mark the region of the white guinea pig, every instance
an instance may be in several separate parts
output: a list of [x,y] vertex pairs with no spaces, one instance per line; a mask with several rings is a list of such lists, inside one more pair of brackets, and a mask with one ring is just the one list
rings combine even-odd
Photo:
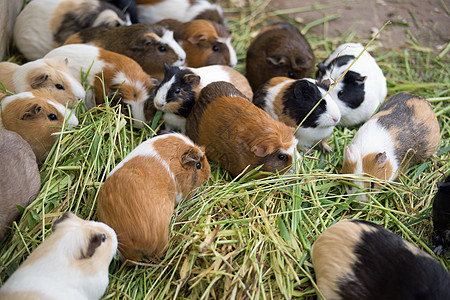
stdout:
[[348,43],[339,46],[324,62],[318,64],[317,80],[322,81],[330,80],[331,86],[329,94],[336,102],[341,112],[341,118],[340,125],[345,126],[353,126],[364,122],[368,120],[376,110],[380,103],[384,101],[387,93],[386,80],[381,70],[371,55],[366,51],[360,56],[342,79],[338,82],[336,82],[343,73],[364,49],[361,44],[353,43]]
[[109,282],[108,271],[110,262],[117,250],[117,238],[115,232],[108,226],[99,222],[83,220],[71,213],[66,213],[53,224],[53,232],[42,244],[38,246],[13,274],[0,289],[0,299],[45,299],[90,300],[98,299],[104,294]]

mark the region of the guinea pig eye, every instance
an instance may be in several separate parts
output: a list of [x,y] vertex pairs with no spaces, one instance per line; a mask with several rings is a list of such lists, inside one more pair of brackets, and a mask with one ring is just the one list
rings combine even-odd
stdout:
[[288,158],[287,157],[285,154],[279,154],[278,157],[279,160],[284,161]]
[[196,163],[196,167],[199,171],[202,167],[202,166],[200,162],[198,162]]
[[376,184],[372,182],[370,185],[370,189],[374,189],[375,185]]
[[105,234],[102,234],[101,236],[101,240],[102,242],[106,242],[106,238],[107,239]]
[[159,46],[158,49],[160,52],[166,52],[167,50],[165,46]]
[[213,45],[212,50],[215,52],[219,51],[219,47],[217,45]]
[[65,90],[64,86],[60,84],[55,84],[55,87],[59,90]]
[[58,119],[57,115],[53,114],[49,114],[48,117],[49,120],[54,121],[58,120]]
[[174,93],[178,94],[182,91],[180,90],[182,89],[178,88],[176,89],[175,89]]
[[341,89],[338,93],[338,97],[342,97],[344,95],[344,91],[342,90]]
[[295,74],[292,72],[288,72],[288,76],[289,78],[293,78],[294,79],[295,78]]

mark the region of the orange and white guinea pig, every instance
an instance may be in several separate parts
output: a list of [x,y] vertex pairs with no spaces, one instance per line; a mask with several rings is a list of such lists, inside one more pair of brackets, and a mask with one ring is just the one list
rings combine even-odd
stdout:
[[173,133],[154,137],[142,143],[129,154],[110,172],[99,193],[98,200],[98,218],[113,228],[117,233],[119,240],[119,251],[123,260],[138,261],[156,261],[162,256],[168,242],[170,221],[174,210],[175,204],[190,194],[203,184],[210,177],[210,168],[203,149],[197,146],[188,138],[181,134]]

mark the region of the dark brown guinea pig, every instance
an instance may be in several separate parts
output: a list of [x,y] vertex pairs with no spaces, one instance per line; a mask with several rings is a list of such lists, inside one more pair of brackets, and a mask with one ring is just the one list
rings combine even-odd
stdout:
[[235,88],[231,83],[220,81],[209,84],[203,88],[198,99],[186,121],[186,133],[196,143],[205,147],[207,158],[217,162],[233,176],[240,175],[246,168],[246,173],[262,165],[260,171],[267,172],[283,172],[290,171],[294,160],[299,157],[296,147],[298,141],[294,136],[294,128],[288,126],[281,122],[275,120],[264,111],[247,100],[244,95]]
[[444,183],[439,182],[437,185],[438,190],[434,198],[432,209],[433,219],[434,239],[435,247],[434,251],[436,255],[440,255],[444,253],[449,248],[450,244],[450,175],[448,175]]
[[309,43],[296,27],[288,23],[279,22],[262,28],[258,34],[252,41],[247,51],[246,64],[246,75],[254,92],[261,85],[273,77],[280,76],[295,79],[299,79],[309,77],[313,74],[315,67],[315,57]]

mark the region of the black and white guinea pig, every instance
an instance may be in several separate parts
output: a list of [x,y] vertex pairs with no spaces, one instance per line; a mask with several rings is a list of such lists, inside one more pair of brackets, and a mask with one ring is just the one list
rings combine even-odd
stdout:
[[334,128],[338,124],[341,115],[338,107],[330,95],[325,95],[328,87],[317,81],[309,78],[296,80],[285,77],[274,77],[260,87],[255,93],[253,103],[264,110],[276,120],[283,122],[287,125],[296,128],[300,126],[297,130],[295,135],[298,140],[298,149],[306,152],[318,142],[320,141],[319,146],[326,152],[332,152],[331,147],[327,144],[327,140]]
[[444,183],[437,183],[438,190],[434,198],[433,207],[433,217],[434,239],[435,248],[434,251],[437,255],[441,255],[443,253],[449,248],[450,244],[450,175],[448,175]]
[[[329,93],[338,105],[341,112],[341,118],[340,125],[345,126],[351,126],[360,124],[368,120],[376,110],[380,103],[384,101],[387,93],[386,80],[381,69],[380,69],[375,60],[364,48],[360,43],[348,43],[339,46],[324,62],[318,64],[317,80],[322,81],[330,80],[331,86]],[[345,71],[361,52],[363,52],[346,74],[339,82],[336,82]]]
[[449,299],[450,293],[450,275],[441,264],[428,254],[381,226],[370,222],[358,220],[345,220],[337,223],[326,230],[317,238],[311,250],[311,256],[316,276],[316,280],[319,290],[325,299],[344,299],[373,300],[377,299],[392,300],[429,299],[438,300]]
[[14,29],[14,40],[18,48],[28,60],[34,60],[42,57],[51,50],[63,44],[68,37],[84,28],[100,26],[119,26],[131,24],[117,7],[104,1],[98,0],[33,0],[27,4],[17,18]]

